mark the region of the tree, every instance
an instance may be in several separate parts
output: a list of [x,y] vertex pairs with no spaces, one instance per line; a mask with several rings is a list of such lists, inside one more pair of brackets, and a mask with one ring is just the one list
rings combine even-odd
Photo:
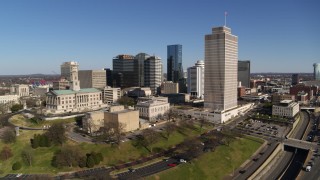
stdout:
[[177,117],[177,113],[173,111],[174,110],[170,108],[165,115],[167,117],[167,121],[170,121]]
[[173,123],[169,122],[168,121],[164,127],[164,131],[167,139],[168,140],[170,135],[177,129],[177,126]]
[[26,99],[26,104],[28,108],[31,107],[36,107],[37,106],[37,102],[38,100],[34,98],[30,98]]
[[23,109],[23,105],[21,104],[15,104],[10,108],[12,113],[14,113],[22,109]]
[[34,154],[33,150],[29,148],[25,148],[22,152],[21,154],[22,158],[22,159],[26,165],[31,166],[32,166],[33,158]]
[[104,135],[107,140],[111,141],[115,141],[115,142],[118,146],[119,147],[122,138],[124,134],[126,124],[120,123],[113,121],[109,121],[104,124],[104,128],[102,130]]
[[52,165],[56,167],[62,167],[66,166],[71,167],[79,165],[79,160],[82,156],[78,147],[76,146],[72,146],[66,145],[61,148],[60,151],[57,151],[52,161]]
[[181,149],[185,152],[183,152],[184,159],[192,158],[196,158],[197,157],[202,153],[203,149],[201,142],[199,139],[187,139],[181,144],[180,149]]
[[17,170],[21,169],[22,166],[20,162],[18,161],[19,162],[15,162],[12,166],[12,170]]
[[86,167],[87,157],[86,156],[82,156],[82,158],[81,156],[78,162],[79,167],[82,168]]
[[134,99],[127,96],[122,96],[119,100],[118,98],[118,103],[125,106],[126,107],[135,105],[135,103]]
[[90,155],[88,156],[87,157],[87,161],[86,165],[89,169],[90,168],[94,167],[95,163],[94,158]]
[[47,130],[46,135],[48,137],[49,141],[53,143],[54,144],[58,145],[62,145],[66,140],[65,132],[65,128],[63,124],[64,123],[56,123],[54,124]]
[[[142,135],[144,138],[146,142],[145,143],[146,146],[149,146],[155,143],[159,140],[159,135],[155,130],[151,129],[145,129],[142,133]],[[152,148],[151,151],[152,153]]]
[[7,146],[4,146],[0,153],[0,159],[3,161],[8,160],[11,156],[12,158],[13,154],[11,148]]
[[14,143],[16,140],[16,135],[14,130],[10,128],[6,129],[3,133],[2,139],[5,144]]
[[122,137],[123,137],[126,124],[122,123],[114,123],[113,132],[114,130],[114,138],[118,146],[119,148],[120,146],[118,145],[120,145]]
[[31,141],[31,147],[35,149],[35,148],[42,147],[50,147],[51,145],[50,141],[49,140],[47,135],[45,134],[39,135],[41,134],[35,134],[33,139],[29,140]]

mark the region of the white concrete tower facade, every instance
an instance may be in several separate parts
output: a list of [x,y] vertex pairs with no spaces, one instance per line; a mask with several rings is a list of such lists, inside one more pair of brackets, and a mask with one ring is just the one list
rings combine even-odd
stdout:
[[203,98],[204,92],[204,61],[200,60],[192,67],[189,67],[187,71],[188,94],[189,94],[194,97],[201,98]]
[[215,111],[224,111],[233,108],[237,106],[237,87],[238,55],[238,37],[232,34],[231,33],[231,29],[225,26],[221,27],[216,27],[212,29],[212,34],[210,34],[205,36],[205,72],[204,103],[204,107],[210,110]]
[[70,62],[64,62],[61,66],[61,76],[67,79],[67,80],[71,82],[71,85],[70,89],[75,91],[79,91],[80,89],[80,82],[78,78],[78,70],[79,64],[76,62],[72,61]]

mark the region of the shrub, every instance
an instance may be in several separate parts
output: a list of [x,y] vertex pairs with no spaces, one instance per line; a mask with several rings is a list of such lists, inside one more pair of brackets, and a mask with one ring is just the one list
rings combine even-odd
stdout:
[[15,162],[12,166],[12,170],[17,170],[21,169],[22,166],[20,162],[18,161],[19,162]]
[[82,168],[86,167],[86,165],[87,157],[82,157],[80,158],[78,163],[80,168]]
[[87,161],[86,165],[89,169],[90,168],[94,167],[95,163],[95,162],[92,156],[90,155],[88,156],[87,157]]

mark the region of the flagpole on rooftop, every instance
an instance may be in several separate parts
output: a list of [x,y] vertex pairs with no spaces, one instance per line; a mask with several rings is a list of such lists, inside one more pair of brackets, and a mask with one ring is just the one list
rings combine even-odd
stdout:
[[225,25],[223,26],[227,27],[227,11],[225,11]]

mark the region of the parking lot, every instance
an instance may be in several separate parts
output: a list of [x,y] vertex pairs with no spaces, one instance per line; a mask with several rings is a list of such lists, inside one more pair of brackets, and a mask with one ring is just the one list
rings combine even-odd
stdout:
[[251,133],[266,137],[280,138],[284,137],[287,133],[289,129],[289,127],[277,125],[278,124],[267,123],[263,123],[262,121],[250,119],[246,121],[238,123],[237,128],[243,132],[252,134]]

